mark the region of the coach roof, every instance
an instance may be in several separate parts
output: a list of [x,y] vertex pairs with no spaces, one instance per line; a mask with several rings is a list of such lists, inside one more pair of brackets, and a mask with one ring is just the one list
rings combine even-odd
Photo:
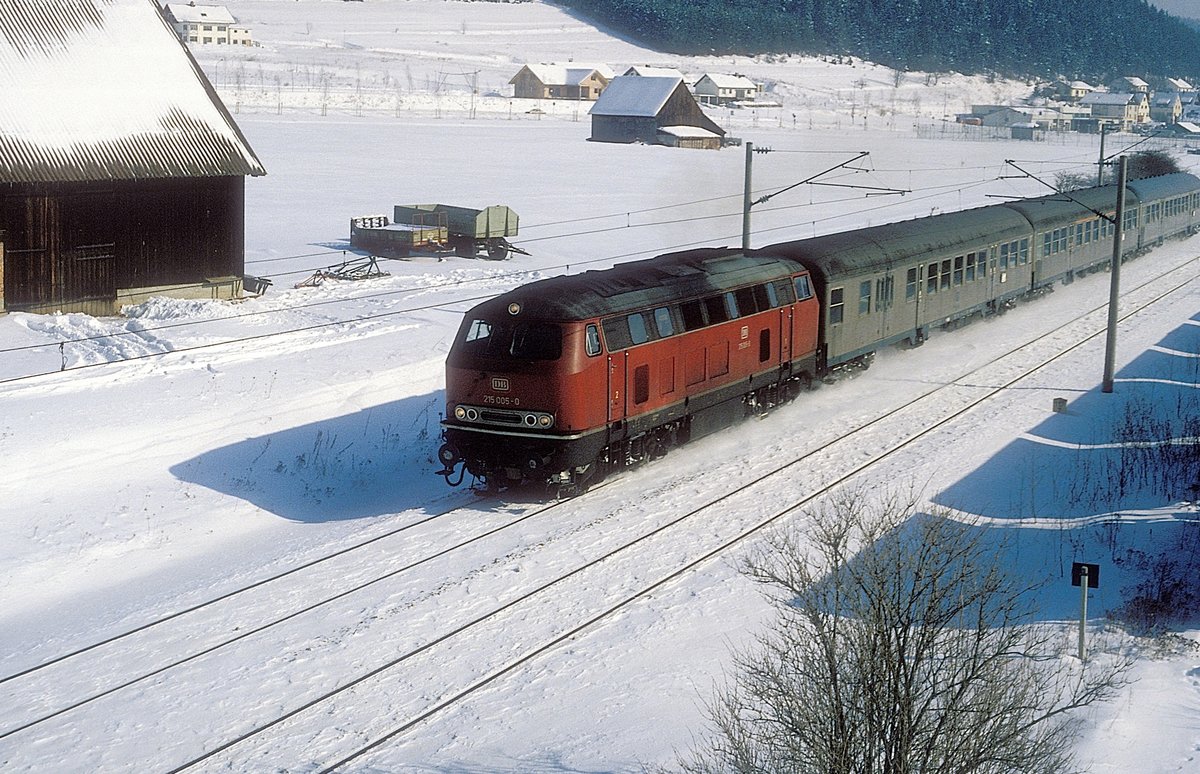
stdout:
[[755,252],[798,260],[828,278],[857,275],[908,262],[914,255],[947,254],[972,251],[993,243],[1030,235],[1030,224],[1021,214],[1001,205],[996,205],[969,210],[926,217],[771,245]]

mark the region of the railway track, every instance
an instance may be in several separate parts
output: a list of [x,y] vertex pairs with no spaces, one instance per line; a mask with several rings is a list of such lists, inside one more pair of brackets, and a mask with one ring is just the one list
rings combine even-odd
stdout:
[[[538,578],[489,609],[474,609],[429,636],[414,636],[396,655],[327,688],[310,691],[309,698],[265,721],[230,728],[221,739],[196,739],[204,751],[170,770],[191,770],[231,758],[246,766],[279,762],[281,734],[285,751],[308,748],[295,740],[317,740],[329,725],[354,728],[362,744],[342,752],[324,770],[331,771],[370,753],[430,718],[458,704],[569,639],[579,635],[837,487],[926,438],[1001,391],[1102,334],[1103,308],[1097,307],[1031,342],[1020,344],[948,384],[932,386],[904,408],[866,421],[828,442],[823,439],[802,454],[708,499],[696,508],[651,519],[637,536],[607,545],[586,560],[560,567],[547,561]],[[52,713],[0,731],[0,739],[18,735],[114,693],[128,690],[264,631],[432,561],[449,556],[561,508],[569,515],[588,501],[579,499],[532,509],[468,539],[450,543],[405,564],[234,635],[112,685],[89,697],[61,703]],[[214,599],[1,679],[0,685],[30,679],[152,629],[286,579],[298,579],[307,570],[336,558],[347,558],[387,538],[445,516],[440,513]],[[1193,261],[1125,293],[1134,308],[1123,315],[1124,320],[1194,281]],[[406,698],[392,709],[393,723],[355,716],[354,696],[368,690]],[[469,656],[472,667],[444,671],[473,676],[464,684],[429,689],[424,685],[433,665],[455,663]],[[571,605],[582,596],[567,589],[575,585],[600,586],[613,577],[628,579],[585,610]],[[528,631],[529,642],[505,642],[516,621],[533,620],[564,622],[551,631]],[[692,526],[718,508],[722,518],[704,520],[713,533],[698,546]],[[599,523],[615,517],[623,498],[615,497]],[[763,501],[784,502],[769,515],[760,514]],[[803,478],[786,475],[802,465],[811,474]],[[611,494],[598,489],[584,498],[606,499]],[[499,643],[503,645],[490,659],[478,657]],[[938,421],[931,424],[929,403],[937,404]],[[565,541],[558,533],[545,540]]]

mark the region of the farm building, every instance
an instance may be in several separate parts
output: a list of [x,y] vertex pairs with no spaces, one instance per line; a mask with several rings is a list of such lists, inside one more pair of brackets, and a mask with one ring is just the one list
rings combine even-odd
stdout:
[[244,267],[244,188],[246,175],[262,175],[266,172],[201,71],[152,0],[40,0],[36,3],[0,3],[0,232],[0,310],[77,311],[107,315],[153,294],[198,297],[232,297],[241,293]]
[[197,5],[194,1],[186,3],[167,3],[163,9],[167,19],[181,40],[189,43],[222,45],[220,44],[251,46],[253,42],[250,30],[246,27],[238,25],[236,20],[225,6]]
[[622,75],[629,76],[658,77],[670,77],[683,79],[684,75],[681,71],[675,68],[634,65],[628,68]]
[[709,104],[722,104],[735,101],[754,100],[760,91],[760,86],[750,79],[740,75],[706,74],[699,79],[694,86],[695,94],[700,101]]
[[625,143],[639,142],[687,147],[720,148],[725,131],[705,115],[681,79],[660,77],[622,76],[614,79],[590,112],[592,117],[592,140]]
[[614,76],[613,71],[605,65],[593,66],[572,63],[567,65],[545,64],[525,64],[509,82],[514,88],[514,98],[579,100],[597,100]]

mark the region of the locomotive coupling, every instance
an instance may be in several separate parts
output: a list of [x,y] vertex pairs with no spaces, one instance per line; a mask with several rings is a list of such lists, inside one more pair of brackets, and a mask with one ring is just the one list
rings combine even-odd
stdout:
[[443,469],[436,473],[442,476],[446,479],[447,484],[451,486],[458,486],[462,481],[465,476],[466,469],[464,464],[456,481],[451,480],[456,468],[463,463],[463,459],[456,448],[449,443],[443,443],[437,452],[438,460],[443,464]]

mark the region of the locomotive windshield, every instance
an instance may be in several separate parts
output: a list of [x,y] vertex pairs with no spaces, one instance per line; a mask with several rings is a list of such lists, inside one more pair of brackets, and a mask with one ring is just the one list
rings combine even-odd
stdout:
[[562,332],[558,325],[542,322],[526,322],[514,323],[506,321],[498,323],[482,319],[474,319],[466,327],[460,346],[463,353],[471,357],[505,358],[533,361],[558,360],[562,351]]

